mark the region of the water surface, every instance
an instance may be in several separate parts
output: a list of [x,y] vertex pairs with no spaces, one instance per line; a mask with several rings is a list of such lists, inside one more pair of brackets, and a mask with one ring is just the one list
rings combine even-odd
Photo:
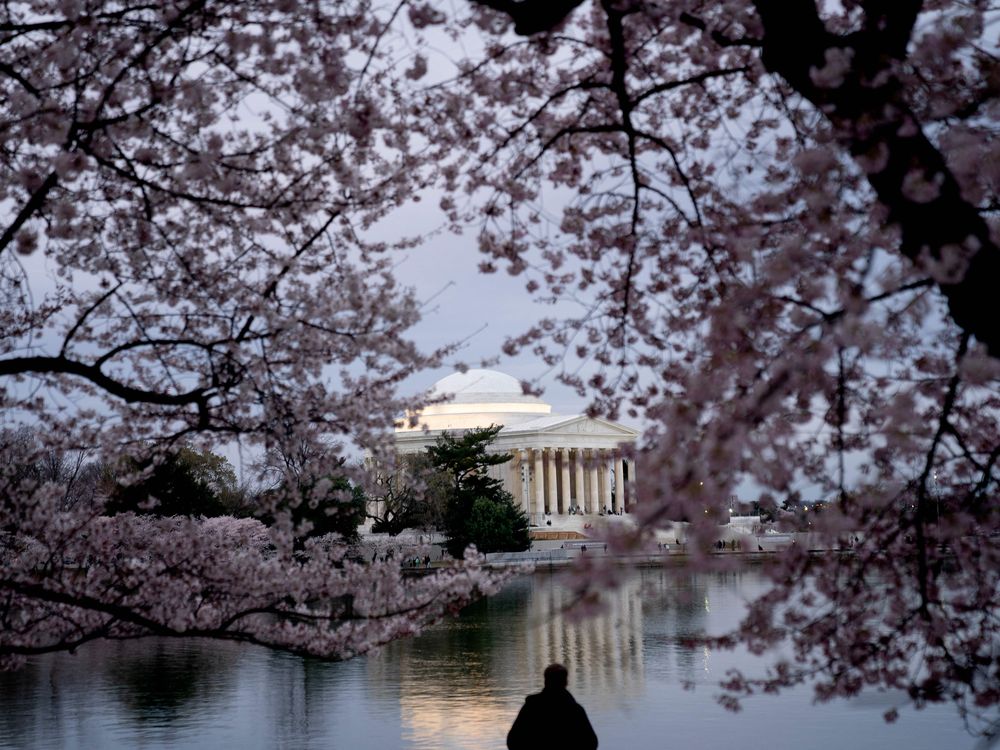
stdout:
[[0,674],[0,748],[106,749],[213,748],[313,748],[439,750],[505,748],[504,737],[526,694],[539,690],[543,666],[561,660],[570,670],[570,689],[587,710],[604,748],[733,748],[870,750],[899,747],[915,750],[974,748],[975,744],[952,709],[939,705],[921,712],[905,710],[896,725],[886,725],[881,717],[900,697],[874,693],[858,700],[814,706],[808,689],[749,699],[740,713],[729,713],[715,703],[716,685],[728,667],[756,664],[749,655],[688,647],[684,637],[705,631],[718,633],[738,620],[746,599],[766,586],[758,570],[696,575],[669,568],[630,571],[604,614],[576,624],[559,613],[568,596],[558,577],[542,574],[518,579],[496,597],[480,602],[415,639],[394,643],[377,654],[341,663],[327,663],[240,645],[168,640],[92,644],[76,653],[41,657],[16,674]]

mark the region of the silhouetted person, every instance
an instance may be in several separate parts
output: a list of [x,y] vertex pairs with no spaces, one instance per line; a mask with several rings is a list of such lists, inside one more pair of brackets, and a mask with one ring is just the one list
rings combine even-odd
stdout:
[[544,670],[544,688],[542,692],[528,696],[507,736],[507,748],[511,750],[594,750],[598,747],[598,740],[583,707],[578,704],[566,688],[568,679],[567,669],[559,664],[552,664]]

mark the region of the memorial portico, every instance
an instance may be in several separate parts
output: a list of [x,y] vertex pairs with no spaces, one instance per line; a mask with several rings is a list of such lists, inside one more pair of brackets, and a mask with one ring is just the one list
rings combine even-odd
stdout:
[[416,416],[416,426],[400,426],[396,431],[397,451],[402,454],[422,451],[444,431],[459,433],[467,429],[499,424],[503,426],[491,447],[492,452],[511,454],[511,461],[492,468],[491,475],[500,480],[536,526],[580,513],[621,512],[629,510],[635,502],[632,484],[635,478],[634,464],[623,455],[622,448],[636,441],[637,431],[611,421],[582,415],[557,415],[551,413],[551,406],[534,396],[524,394],[518,381],[513,377],[491,370],[471,370],[443,378],[434,387],[432,395],[443,400],[425,408]]

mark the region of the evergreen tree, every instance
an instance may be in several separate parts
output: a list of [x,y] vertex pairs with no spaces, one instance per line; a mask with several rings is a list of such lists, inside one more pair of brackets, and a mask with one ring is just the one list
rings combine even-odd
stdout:
[[505,463],[511,459],[508,454],[492,454],[487,451],[500,430],[500,425],[469,430],[459,437],[454,437],[446,432],[427,451],[432,464],[449,477],[444,521],[448,552],[459,558],[469,544],[475,544],[480,552],[526,550],[530,545],[527,516],[514,504],[513,497],[503,487],[501,481],[491,478],[487,472],[489,467]]
[[514,504],[510,494],[501,489],[503,499],[493,499],[481,497],[475,499],[468,517],[465,528],[467,538],[474,544],[480,552],[510,551],[519,551],[527,549],[530,545],[527,515]]

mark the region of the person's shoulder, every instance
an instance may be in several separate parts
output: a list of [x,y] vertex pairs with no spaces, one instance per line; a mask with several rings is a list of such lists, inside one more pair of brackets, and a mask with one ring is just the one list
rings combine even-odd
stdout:
[[587,716],[585,708],[567,691],[567,694],[565,700],[567,705],[567,709],[579,716],[586,718]]
[[561,702],[570,704],[575,705],[579,705],[572,694],[569,690],[564,689],[558,693],[553,696],[553,697]]
[[572,694],[567,690],[546,690],[527,697],[531,701],[533,706],[543,706],[548,710],[555,710],[572,711],[579,706]]

